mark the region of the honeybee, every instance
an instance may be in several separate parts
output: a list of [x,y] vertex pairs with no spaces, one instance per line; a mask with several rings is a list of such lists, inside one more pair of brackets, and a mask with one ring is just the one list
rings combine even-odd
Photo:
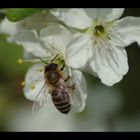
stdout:
[[[50,62],[52,63],[46,64],[44,71],[45,82],[42,88],[36,98],[33,105],[33,112],[37,110],[44,105],[44,104],[47,100],[46,95],[46,88],[48,88],[48,90],[51,95],[52,100],[54,105],[58,110],[59,111],[64,114],[68,114],[70,112],[71,108],[71,97],[73,94],[74,88],[75,90],[75,86],[74,84],[72,85],[69,84],[68,81],[70,78],[70,76],[69,76],[65,79],[64,80],[63,74],[63,70],[65,66],[64,64],[61,69],[58,68],[58,64],[53,61],[57,58],[57,57],[59,54]],[[42,59],[41,60],[45,63]]]

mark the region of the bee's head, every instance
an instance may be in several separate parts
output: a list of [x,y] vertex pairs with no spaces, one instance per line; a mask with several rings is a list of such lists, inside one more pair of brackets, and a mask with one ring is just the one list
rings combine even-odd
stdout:
[[45,73],[49,71],[52,71],[57,69],[58,68],[58,64],[54,63],[52,63],[48,65],[45,67]]

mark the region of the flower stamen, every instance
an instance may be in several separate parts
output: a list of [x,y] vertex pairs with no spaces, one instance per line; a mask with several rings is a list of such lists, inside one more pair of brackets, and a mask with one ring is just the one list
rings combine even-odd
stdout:
[[35,86],[33,84],[31,87],[31,90],[34,90],[35,88]]
[[21,64],[24,62],[23,59],[18,59],[18,63]]
[[26,84],[26,82],[24,81],[22,81],[21,86],[23,86],[23,88]]
[[98,36],[100,36],[100,35],[105,33],[105,29],[102,25],[99,25],[95,26],[95,29],[94,34]]

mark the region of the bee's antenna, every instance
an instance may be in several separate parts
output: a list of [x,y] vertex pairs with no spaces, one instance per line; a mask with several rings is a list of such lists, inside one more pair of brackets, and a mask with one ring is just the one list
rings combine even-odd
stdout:
[[51,62],[52,64],[54,62],[57,57],[58,57],[59,53],[58,53]]
[[43,59],[39,57],[39,58],[43,63],[47,64],[49,63],[46,63]]

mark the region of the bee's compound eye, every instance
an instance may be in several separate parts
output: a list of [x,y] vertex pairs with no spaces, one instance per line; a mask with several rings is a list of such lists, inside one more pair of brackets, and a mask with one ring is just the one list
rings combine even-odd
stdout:
[[53,70],[57,69],[58,65],[55,63],[53,63],[50,65],[51,69],[52,70]]
[[45,71],[45,73],[51,70],[50,66],[46,66],[45,69],[44,73]]

